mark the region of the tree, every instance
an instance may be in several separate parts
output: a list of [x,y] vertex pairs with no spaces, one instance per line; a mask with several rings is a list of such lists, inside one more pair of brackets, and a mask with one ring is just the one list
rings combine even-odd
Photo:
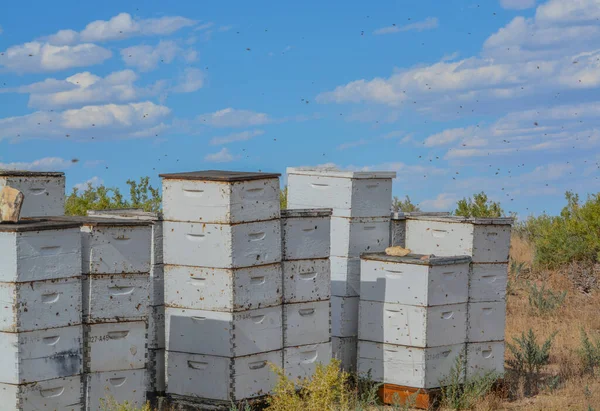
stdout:
[[504,212],[500,205],[500,203],[489,200],[487,195],[482,190],[482,192],[474,194],[472,198],[464,198],[458,201],[456,210],[454,211],[454,215],[467,217],[488,218],[500,217],[504,216]]
[[408,195],[406,195],[404,200],[400,200],[398,197],[394,196],[392,206],[394,212],[417,212],[421,211],[419,207],[412,203]]
[[127,208],[139,208],[148,211],[156,212],[160,210],[162,199],[159,190],[152,187],[149,183],[149,177],[141,177],[139,183],[132,179],[126,182],[130,188],[130,200],[125,199],[118,188],[108,188],[103,185],[95,187],[90,184],[82,191],[75,187],[66,200],[65,207],[65,215],[86,215],[88,210],[120,209]]
[[287,185],[281,190],[280,191],[280,208],[282,209],[286,209],[287,207],[287,197],[288,189]]

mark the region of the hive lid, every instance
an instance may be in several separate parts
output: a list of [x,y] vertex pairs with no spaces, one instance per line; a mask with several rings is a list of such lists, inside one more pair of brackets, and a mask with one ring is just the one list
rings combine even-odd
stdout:
[[408,217],[424,216],[431,217],[446,216],[450,216],[450,212],[409,212],[405,213],[401,212],[393,212],[390,217],[394,220],[404,220]]
[[426,215],[407,215],[405,219],[417,220],[436,221],[450,223],[467,223],[477,225],[511,225],[515,222],[513,217],[481,218],[466,217],[449,215],[444,216]]
[[118,209],[96,210],[89,210],[87,213],[89,217],[100,218],[108,218],[113,219],[118,218],[131,220],[154,221],[162,221],[162,213],[158,212],[147,212],[140,209],[130,208],[128,209]]
[[117,226],[150,226],[154,223],[150,220],[125,219],[123,218],[106,218],[90,216],[54,216],[45,218],[52,221],[73,223],[79,226],[102,226],[106,227]]
[[23,219],[16,223],[0,223],[0,232],[26,232],[39,231],[54,230],[74,228],[77,228],[81,225],[75,222],[61,221],[53,221],[43,218],[45,219]]
[[188,172],[168,174],[160,174],[159,176],[164,179],[190,180],[207,181],[234,182],[279,178],[281,174],[275,173],[246,172],[213,170],[206,170],[204,171]]
[[307,175],[316,176],[359,179],[391,179],[396,177],[396,172],[380,171],[345,171],[334,168],[320,167],[287,167],[287,174]]
[[42,172],[34,171],[12,170],[0,170],[0,177],[64,177],[64,172]]
[[424,265],[431,266],[440,265],[463,264],[471,262],[471,257],[466,255],[460,256],[438,256],[430,257],[425,260],[421,260],[421,258],[426,255],[420,254],[409,254],[405,256],[389,256],[384,253],[366,253],[361,255],[361,259],[379,261],[398,263]]
[[333,209],[329,208],[313,208],[309,209],[281,209],[281,218],[291,218],[314,217],[331,217]]

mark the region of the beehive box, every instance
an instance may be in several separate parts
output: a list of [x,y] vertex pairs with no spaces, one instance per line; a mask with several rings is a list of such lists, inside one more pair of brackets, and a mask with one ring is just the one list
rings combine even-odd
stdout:
[[81,325],[47,329],[17,333],[0,332],[0,355],[3,359],[0,371],[0,382],[8,384],[20,384],[71,376],[82,374],[83,356],[83,338]]
[[78,224],[35,220],[27,220],[14,224],[0,224],[0,248],[2,252],[2,258],[0,258],[0,282],[24,282],[81,276],[81,240]]
[[281,242],[280,223],[279,219],[233,225],[219,224],[178,222],[164,221],[164,264],[221,268],[237,268],[270,264],[281,261]]
[[501,376],[504,372],[504,361],[505,345],[503,341],[499,341],[495,342],[471,343],[467,343],[466,359],[466,374],[467,378],[482,376],[489,372],[494,372]]
[[282,270],[281,263],[267,265],[234,269],[195,267],[175,265],[165,265],[165,304],[172,307],[219,311],[234,312],[279,305],[282,303]]
[[488,264],[472,263],[470,269],[469,292],[469,302],[476,302],[504,301],[506,298],[506,291],[508,279],[508,263],[494,263]]
[[274,389],[278,377],[272,371],[269,364],[282,368],[282,350],[268,352],[234,358],[173,352],[167,351],[167,393],[199,398],[218,400],[229,402],[263,396],[268,394]]
[[432,347],[462,343],[466,342],[467,324],[467,303],[426,307],[368,301],[361,301],[359,308],[358,335],[359,340],[363,340],[416,347]]
[[407,213],[397,212],[393,212],[391,215],[390,228],[390,246],[396,246],[405,247],[406,233],[406,218],[409,216],[429,216],[431,217],[448,216],[451,214],[447,212],[411,212]]
[[111,209],[107,210],[90,210],[87,212],[89,217],[102,218],[109,218],[123,220],[129,220],[146,221],[151,223],[152,232],[151,261],[152,266],[164,263],[163,262],[163,246],[162,223],[163,215],[158,212],[146,212],[141,209]]
[[92,274],[83,277],[83,313],[84,319],[87,323],[120,321],[127,320],[147,320],[149,305],[149,276],[145,274],[131,274],[103,275]]
[[155,306],[164,305],[165,298],[164,295],[165,289],[164,268],[164,264],[158,264],[151,267],[149,278],[149,296],[150,300],[149,302],[151,306]]
[[360,258],[353,258],[330,256],[331,272],[331,292],[333,296],[356,297],[360,296],[360,269],[361,263]]
[[325,342],[325,343],[305,345],[301,346],[284,348],[283,353],[283,365],[286,375],[293,380],[313,377],[317,364],[327,365],[330,361],[332,357],[332,351],[331,342]]
[[506,301],[499,301],[497,302],[480,302],[468,304],[468,342],[474,342],[504,341],[506,310]]
[[362,253],[366,253],[383,252],[389,245],[389,231],[390,217],[367,218],[369,217],[357,218],[331,217],[331,256],[342,257],[359,258]]
[[462,255],[472,256],[473,263],[498,263],[507,262],[509,257],[511,226],[514,220],[510,218],[501,218],[479,219],[450,216],[408,216],[406,222],[406,245],[413,253],[426,254],[432,254],[441,256]]
[[20,216],[23,218],[53,216],[60,216],[64,215],[65,196],[65,177],[63,172],[40,172],[0,170],[0,189],[6,186],[19,190],[24,194],[24,199]]
[[330,265],[330,260],[326,258],[322,259],[285,261],[282,262],[283,272],[283,303],[292,303],[329,300],[331,294]]
[[163,349],[166,347],[165,338],[165,305],[161,306],[155,306],[149,307],[148,328],[148,347],[152,349]]
[[332,336],[341,337],[347,337],[356,336],[358,333],[358,321],[359,301],[359,297],[343,297],[331,296],[331,318]]
[[457,359],[465,350],[465,344],[460,344],[428,348],[409,347],[400,345],[386,344],[367,341],[358,341],[358,353],[357,372],[366,374],[370,369],[372,381],[425,389],[436,388],[440,386],[440,382],[448,376]]
[[317,208],[321,207],[333,209],[333,216],[342,217],[390,217],[392,193],[392,179],[396,177],[396,172],[357,172],[320,168],[306,168],[287,168],[288,189],[287,208],[294,209]]
[[165,307],[166,350],[197,354],[214,355],[226,357],[238,357],[276,350],[280,350],[283,346],[282,315],[282,306],[271,307],[232,313],[212,311],[173,308]]
[[329,342],[331,337],[330,306],[330,301],[320,301],[318,302],[307,302],[291,304],[285,304],[283,307],[283,346],[288,347]]
[[331,209],[290,209],[281,211],[282,239],[282,260],[298,260],[328,258],[330,254],[330,238],[331,230],[330,225]]
[[81,324],[82,314],[81,277],[74,277],[40,281],[34,281],[27,283],[0,283],[0,301],[4,309],[0,310],[0,331],[7,332],[20,332],[62,327]]
[[209,170],[205,171],[173,174],[162,174],[163,184],[163,207],[165,220],[225,224],[233,224],[277,219],[280,215],[279,188],[279,174],[223,171]]
[[357,355],[357,336],[349,337],[340,337],[332,336],[331,345],[332,343],[332,358],[335,358],[340,361],[340,364],[343,369],[348,372],[352,372],[356,371]]
[[147,348],[146,327],[146,321],[137,321],[133,322],[125,321],[121,322],[85,325],[85,372],[98,372],[137,369],[146,368],[146,355]]
[[467,256],[447,257],[433,257],[423,260],[421,255],[412,254],[402,257],[389,256],[383,253],[380,254],[363,254],[361,264],[361,275],[360,296],[361,300],[375,301],[420,306],[430,306],[461,303],[468,302],[469,265],[471,258]]
[[18,385],[0,383],[0,402],[6,410],[32,411],[47,410],[76,411],[81,411],[84,405],[83,384],[83,380],[81,375],[54,379]]
[[90,411],[102,411],[101,401],[111,397],[116,403],[121,404],[127,402],[129,406],[135,409],[141,408],[146,403],[146,370],[140,370],[113,371],[92,373],[86,374],[85,394],[86,400],[86,409]]

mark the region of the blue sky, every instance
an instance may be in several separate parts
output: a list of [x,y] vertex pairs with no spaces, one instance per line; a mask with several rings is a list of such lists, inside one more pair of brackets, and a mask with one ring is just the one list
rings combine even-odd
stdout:
[[484,190],[508,210],[523,214],[560,211],[567,188],[583,195],[600,191],[598,171],[600,132],[600,0],[379,1],[229,2],[102,1],[89,6],[77,0],[12,2],[0,13],[0,168],[66,171],[68,189],[87,182],[123,187],[126,179],[148,175],[159,186],[158,173],[211,169],[285,172],[287,166],[334,165],[340,168],[397,171],[393,194],[402,197],[407,194],[425,210],[449,210],[459,198]]

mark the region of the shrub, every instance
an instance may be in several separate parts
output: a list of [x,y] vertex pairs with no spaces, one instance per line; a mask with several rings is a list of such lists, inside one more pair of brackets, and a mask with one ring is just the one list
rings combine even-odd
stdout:
[[483,192],[474,194],[472,198],[464,198],[458,201],[456,210],[453,213],[458,216],[488,218],[497,217],[501,217],[505,214],[499,202],[494,202],[488,199],[487,195]]
[[287,185],[281,190],[280,191],[280,208],[282,209],[286,209],[287,207],[287,199],[288,189]]
[[515,344],[507,343],[507,347],[514,358],[507,360],[507,364],[510,369],[519,380],[523,380],[525,393],[526,396],[534,394],[538,390],[540,379],[541,371],[549,362],[550,350],[556,333],[553,333],[541,346],[537,344],[537,339],[531,328],[527,334],[524,331],[521,336],[513,338]]
[[460,410],[469,409],[475,406],[476,402],[489,393],[498,379],[498,375],[492,371],[479,375],[466,378],[465,356],[464,352],[457,357],[447,377],[440,382],[441,387],[441,405],[454,410]]
[[153,411],[149,403],[144,404],[141,408],[135,407],[131,405],[126,401],[126,402],[120,404],[116,402],[116,400],[110,396],[105,399],[100,399],[100,407],[102,411]]
[[598,368],[600,368],[600,338],[596,338],[593,342],[583,328],[581,330],[581,347],[577,351],[577,352],[582,363],[583,373],[593,376],[595,375]]
[[529,305],[535,315],[546,315],[551,313],[562,306],[566,297],[567,291],[559,292],[555,292],[546,288],[546,285],[544,281],[539,289],[536,284],[528,284],[529,288]]
[[404,200],[400,200],[398,197],[394,196],[392,206],[394,212],[417,212],[422,211],[417,205],[413,204],[408,195],[406,195]]

